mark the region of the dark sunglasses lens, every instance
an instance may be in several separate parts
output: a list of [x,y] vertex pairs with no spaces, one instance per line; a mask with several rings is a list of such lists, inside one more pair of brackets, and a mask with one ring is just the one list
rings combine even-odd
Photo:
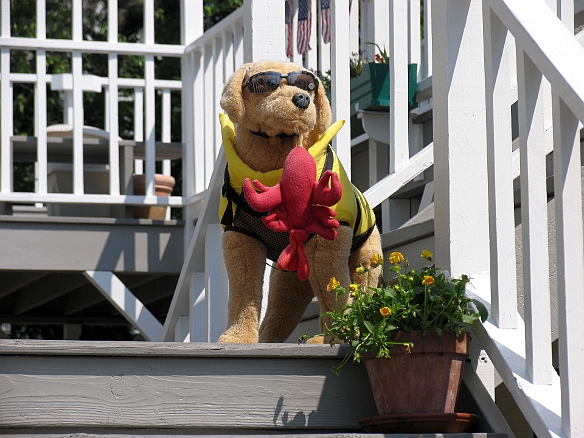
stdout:
[[316,91],[318,86],[318,82],[314,76],[307,72],[293,72],[288,75],[288,81],[289,85],[295,86],[303,90],[311,92],[312,91]]
[[276,73],[270,72],[265,73],[260,73],[251,77],[248,84],[248,88],[251,93],[263,93],[273,91],[278,88],[280,81],[280,75]]

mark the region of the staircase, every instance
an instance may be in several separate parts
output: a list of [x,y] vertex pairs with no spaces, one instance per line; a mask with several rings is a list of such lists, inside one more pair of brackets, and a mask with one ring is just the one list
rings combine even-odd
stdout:
[[[8,341],[3,339],[0,344],[0,436],[174,436],[280,436],[300,434],[317,437],[366,437],[358,423],[359,419],[375,415],[376,410],[364,366],[349,364],[338,377],[330,369],[341,360],[346,351],[344,346],[331,348],[315,345],[276,344],[262,345],[225,345],[200,343],[86,342]],[[460,436],[470,438],[504,438],[512,434],[471,368],[466,366],[457,412],[476,413],[481,418],[474,431]]]

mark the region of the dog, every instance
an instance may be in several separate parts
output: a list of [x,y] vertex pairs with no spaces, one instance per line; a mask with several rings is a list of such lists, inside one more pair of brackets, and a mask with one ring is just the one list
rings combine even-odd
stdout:
[[[312,73],[293,63],[274,60],[267,60],[244,65],[231,76],[223,90],[220,103],[228,118],[222,115],[223,142],[228,164],[226,169],[219,215],[223,227],[222,246],[229,282],[228,327],[218,340],[227,343],[285,342],[296,327],[309,303],[316,296],[320,306],[321,316],[320,323],[321,333],[325,335],[330,319],[325,313],[348,304],[349,293],[335,295],[328,283],[334,277],[348,292],[350,283],[366,285],[368,280],[377,285],[380,267],[374,267],[365,274],[356,274],[357,267],[370,268],[370,260],[377,254],[382,255],[381,242],[373,211],[363,196],[350,182],[332,149],[321,145],[342,126],[342,121],[331,126],[331,108],[320,80]],[[319,167],[330,166],[343,182],[343,198],[337,205],[336,218],[341,223],[333,240],[315,234],[307,241],[304,247],[310,270],[307,279],[301,280],[296,273],[273,268],[270,277],[268,303],[263,323],[259,324],[266,259],[275,261],[288,242],[288,233],[274,233],[262,222],[260,213],[253,211],[245,201],[241,188],[245,178],[260,181],[265,187],[279,184],[286,157],[298,145],[311,152],[316,150],[315,144],[320,144],[313,155]],[[327,342],[327,336],[320,336],[313,342]]]

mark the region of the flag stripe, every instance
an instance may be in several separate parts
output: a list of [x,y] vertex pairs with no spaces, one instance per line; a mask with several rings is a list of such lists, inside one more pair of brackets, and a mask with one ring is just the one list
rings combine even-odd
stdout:
[[299,54],[304,54],[308,52],[311,48],[309,43],[311,31],[312,11],[311,4],[311,0],[299,0],[298,23],[298,34],[297,49]]

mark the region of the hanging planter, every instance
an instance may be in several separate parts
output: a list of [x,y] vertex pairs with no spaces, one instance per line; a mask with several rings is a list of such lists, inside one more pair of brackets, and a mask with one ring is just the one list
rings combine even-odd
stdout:
[[[351,115],[356,114],[355,104],[359,104],[360,110],[379,111],[389,111],[390,97],[389,93],[390,87],[390,65],[387,63],[367,63],[363,65],[361,74],[357,77],[351,78]],[[408,67],[408,100],[410,108],[415,108],[417,104],[415,97],[417,89],[417,64],[410,64]]]

